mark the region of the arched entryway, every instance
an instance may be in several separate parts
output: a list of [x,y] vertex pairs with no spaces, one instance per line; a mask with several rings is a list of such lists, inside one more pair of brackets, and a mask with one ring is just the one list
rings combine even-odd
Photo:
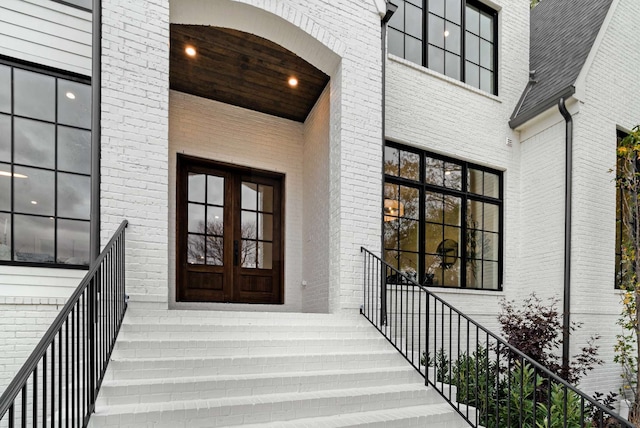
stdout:
[[184,308],[288,310],[327,312],[330,307],[329,247],[330,149],[331,141],[340,137],[332,128],[331,108],[340,98],[340,90],[331,86],[332,74],[339,73],[339,57],[321,42],[287,20],[259,8],[233,1],[172,1],[170,36],[169,168],[170,306]]

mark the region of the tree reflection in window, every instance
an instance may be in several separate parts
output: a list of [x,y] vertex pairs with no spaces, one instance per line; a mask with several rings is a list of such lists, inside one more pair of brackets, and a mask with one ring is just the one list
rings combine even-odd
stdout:
[[383,215],[384,253],[385,260],[397,269],[427,285],[492,289],[500,289],[501,242],[502,180],[500,172],[453,159],[390,143],[385,148],[384,170],[385,174]]

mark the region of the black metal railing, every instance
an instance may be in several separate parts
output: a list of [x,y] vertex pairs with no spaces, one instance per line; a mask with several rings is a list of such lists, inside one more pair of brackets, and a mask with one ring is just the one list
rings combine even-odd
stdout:
[[369,251],[361,247],[364,258],[364,303],[361,312],[425,378],[425,383],[435,388],[472,427],[499,428],[511,427],[532,428],[633,427],[633,425],[610,409],[574,387],[493,333]]
[[124,220],[32,353],[0,398],[0,428],[28,427],[52,427],[87,427],[90,415],[94,410],[96,398],[127,307],[127,300],[125,292],[125,229],[128,223]]

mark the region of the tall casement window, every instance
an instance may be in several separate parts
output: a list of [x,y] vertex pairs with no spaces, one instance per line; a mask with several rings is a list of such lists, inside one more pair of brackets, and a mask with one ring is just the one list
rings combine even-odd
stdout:
[[90,138],[90,86],[88,81],[0,61],[0,263],[56,264],[81,266],[89,264],[90,167],[91,163]]
[[389,52],[435,71],[441,73],[492,94],[497,94],[497,12],[475,0],[397,0],[398,9],[389,22],[388,39],[388,48]]
[[390,143],[386,144],[384,158],[384,191],[383,212],[384,258],[386,262],[425,285],[434,286],[497,290],[502,289],[502,245],[503,177],[500,171]]
[[[628,205],[624,202],[629,199],[629,195],[618,187],[616,187],[616,230],[615,253],[615,288],[619,289],[623,283],[625,274],[625,267],[622,261],[622,249],[626,242],[630,242],[629,234],[630,232],[629,226],[634,227],[628,222],[633,221]],[[621,161],[618,157],[617,164],[616,177],[620,177],[622,173],[622,166]],[[617,131],[617,141],[619,145],[621,140],[627,136],[623,131]],[[636,161],[636,171],[640,171],[640,161]]]

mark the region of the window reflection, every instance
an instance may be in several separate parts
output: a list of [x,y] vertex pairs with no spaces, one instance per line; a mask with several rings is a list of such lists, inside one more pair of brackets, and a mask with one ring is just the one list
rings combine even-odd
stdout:
[[57,259],[58,263],[77,265],[84,265],[89,264],[90,259],[89,254],[89,221],[58,220],[57,227]]
[[89,86],[75,82],[59,79],[58,82],[58,122],[65,125],[69,125],[84,128],[90,128],[91,124],[91,117],[90,113],[91,103],[91,89]]
[[11,117],[7,115],[0,114],[0,161],[9,162],[11,161]]
[[14,68],[14,114],[31,118],[43,120],[52,122],[55,121],[55,77],[45,75],[38,73]]
[[74,82],[60,77],[21,68],[12,65],[0,64],[0,260],[21,262],[84,265],[89,264],[90,168],[91,162],[90,139],[90,86],[80,82]]
[[58,173],[57,181],[58,211],[58,216],[80,219],[89,219],[90,211],[90,178],[85,176],[63,173]]
[[11,164],[4,164],[0,163],[0,211],[11,211]]
[[0,112],[11,113],[11,68],[8,66],[0,65]]
[[15,163],[52,169],[55,167],[55,125],[28,119],[14,118],[14,149]]
[[54,209],[55,185],[55,172],[39,169],[14,166],[14,173],[27,177],[23,179],[14,179],[14,208],[16,212],[32,214],[36,214],[52,216],[55,214]]
[[58,126],[58,151],[57,155],[58,163],[58,168],[61,170],[86,174],[90,174],[91,162],[91,145],[90,141],[91,135],[90,131],[76,129],[63,126]]
[[11,232],[12,228],[11,225],[11,218],[10,214],[0,212],[0,260],[5,260],[3,261],[11,260]]
[[[501,203],[501,174],[497,171],[429,153],[414,153],[418,157],[414,163],[424,165],[424,174],[416,180],[415,185],[409,186],[405,178],[394,168],[385,168],[383,220],[384,246],[384,259],[392,266],[408,275],[413,275],[424,284],[436,286],[500,289]],[[402,159],[403,147],[387,147],[385,151],[385,164],[397,154],[397,159]],[[387,278],[387,283],[396,283],[398,278]]]
[[242,182],[241,191],[241,203],[242,209],[249,210],[257,210],[257,193],[258,185],[254,183]]
[[189,173],[188,180],[188,200],[192,202],[196,202],[205,203],[205,174],[199,174]]
[[54,255],[54,231],[55,219],[47,217],[40,217],[20,215],[14,215],[14,257],[16,261],[20,261],[44,263],[51,263],[55,262]]
[[270,269],[272,265],[273,231],[273,224],[274,194],[273,186],[248,182],[242,182],[241,201],[242,210],[241,215],[241,229],[242,243],[240,251],[240,263],[242,267],[249,268]]
[[224,178],[222,177],[207,175],[207,203],[211,205],[216,205],[220,206],[224,204]]

